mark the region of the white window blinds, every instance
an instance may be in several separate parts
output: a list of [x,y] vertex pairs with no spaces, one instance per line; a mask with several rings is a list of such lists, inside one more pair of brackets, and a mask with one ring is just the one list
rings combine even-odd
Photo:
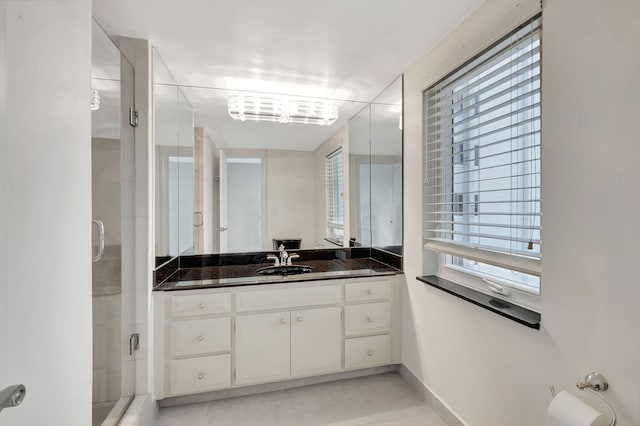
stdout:
[[424,212],[425,248],[449,254],[449,262],[464,268],[468,260],[533,275],[540,275],[541,242],[540,223],[540,18],[535,18],[427,90],[423,92],[425,169]]
[[342,228],[344,223],[343,181],[343,158],[342,149],[338,149],[326,157],[326,206],[327,226],[334,227]]

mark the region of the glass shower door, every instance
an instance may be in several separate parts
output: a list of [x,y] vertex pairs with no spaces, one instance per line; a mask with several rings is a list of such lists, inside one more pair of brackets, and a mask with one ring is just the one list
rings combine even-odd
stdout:
[[134,270],[133,266],[134,228],[133,202],[134,174],[134,132],[129,123],[129,108],[134,106],[134,69],[99,26],[93,21],[91,97],[92,121],[92,207],[94,240],[92,289],[93,297],[93,425],[117,425],[134,395],[134,357],[130,352],[129,341],[134,329]]

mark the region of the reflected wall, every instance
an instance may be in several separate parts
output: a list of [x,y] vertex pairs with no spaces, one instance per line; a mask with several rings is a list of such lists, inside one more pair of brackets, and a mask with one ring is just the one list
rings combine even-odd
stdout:
[[402,210],[403,206],[402,195],[403,136],[402,127],[402,76],[400,76],[369,104],[349,120],[349,176],[351,213],[350,218],[352,242],[356,245],[376,248],[402,255]]
[[402,125],[402,77],[399,77],[372,102],[370,121],[371,130],[370,149],[371,211],[376,213],[372,216],[371,227],[372,247],[386,250],[402,255],[402,210],[403,206],[402,195],[403,140]]
[[158,55],[154,53],[154,136],[155,158],[155,252],[160,263],[181,254],[193,253],[194,244],[195,170],[194,163],[194,135],[193,108],[178,85],[165,83],[173,78]]

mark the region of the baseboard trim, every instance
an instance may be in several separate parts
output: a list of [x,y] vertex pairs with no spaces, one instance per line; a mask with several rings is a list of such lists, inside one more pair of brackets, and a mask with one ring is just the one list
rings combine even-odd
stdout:
[[451,408],[440,399],[403,364],[401,364],[399,368],[399,373],[403,379],[421,395],[426,402],[430,404],[436,414],[449,426],[467,426],[451,409]]
[[139,395],[136,395],[134,399],[131,403],[120,423],[119,426],[152,426],[156,418],[158,411],[157,405],[153,400],[151,394],[143,394]]
[[358,370],[349,371],[317,376],[294,379],[278,382],[253,385],[183,396],[171,397],[156,401],[159,407],[165,407],[205,402],[269,392],[284,390],[310,385],[380,374],[397,371],[401,368],[399,364],[388,365]]

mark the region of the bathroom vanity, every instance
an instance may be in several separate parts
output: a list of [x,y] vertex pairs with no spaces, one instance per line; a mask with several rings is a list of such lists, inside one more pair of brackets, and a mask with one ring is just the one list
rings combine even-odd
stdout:
[[331,272],[291,276],[237,278],[233,280],[217,280],[168,284],[154,292],[155,330],[154,342],[155,376],[155,394],[158,399],[347,371],[400,363],[400,297],[399,288],[400,272],[389,267],[387,271],[357,270],[339,274]]

